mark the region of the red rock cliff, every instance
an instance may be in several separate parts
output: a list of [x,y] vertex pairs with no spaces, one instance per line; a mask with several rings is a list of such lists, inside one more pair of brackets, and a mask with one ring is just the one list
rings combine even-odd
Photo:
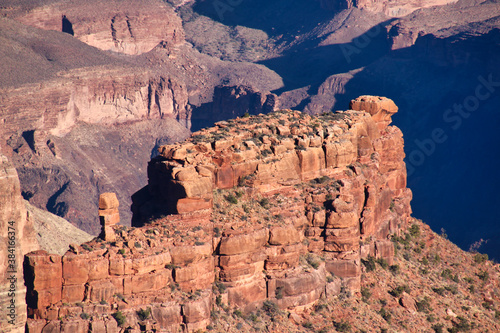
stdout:
[[23,277],[23,259],[25,254],[34,250],[38,249],[33,222],[27,219],[27,212],[21,194],[19,181],[15,168],[10,164],[5,156],[0,155],[0,270],[0,309],[0,325],[2,332],[24,332],[26,317],[26,290]]
[[172,7],[164,2],[157,0],[146,0],[141,2],[126,0],[113,0],[104,2],[93,0],[84,2],[72,1],[56,1],[50,4],[30,7],[30,3],[9,13],[8,8],[3,9],[8,16],[28,25],[47,30],[62,31],[73,35],[83,42],[100,49],[134,55],[148,52],[160,43],[175,45],[184,42],[184,34],[181,20],[175,13]]
[[[106,238],[113,230],[115,242],[93,241],[60,257],[41,252],[30,253],[26,258],[26,279],[29,290],[30,332],[49,327],[55,332],[94,331],[99,332],[114,331],[120,322],[125,327],[176,330],[182,325],[190,332],[205,328],[210,321],[210,310],[214,302],[247,312],[255,311],[268,299],[283,309],[298,312],[315,304],[319,298],[337,295],[343,290],[360,290],[361,259],[372,256],[392,261],[394,249],[389,237],[406,229],[410,213],[411,191],[406,188],[406,173],[401,130],[387,124],[397,109],[392,100],[364,95],[351,103],[352,110],[314,117],[292,111],[283,111],[218,123],[215,127],[197,132],[184,143],[160,147],[160,156],[149,163],[149,186],[134,199],[136,218],[146,224],[138,229],[107,225]],[[137,314],[140,309],[150,308],[148,316]]]

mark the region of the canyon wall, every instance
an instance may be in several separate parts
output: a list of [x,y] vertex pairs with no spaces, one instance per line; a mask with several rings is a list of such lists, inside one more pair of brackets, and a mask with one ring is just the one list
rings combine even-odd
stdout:
[[46,145],[42,142],[46,134],[62,136],[69,132],[76,123],[81,121],[89,123],[106,124],[124,123],[133,120],[166,118],[184,119],[190,116],[186,114],[187,96],[186,88],[182,85],[162,76],[155,77],[146,71],[139,68],[108,68],[104,67],[91,70],[76,70],[63,74],[64,79],[23,86],[18,88],[9,88],[2,90],[2,112],[0,121],[3,125],[2,137],[2,143],[14,140],[25,133],[30,132],[32,149],[36,150],[38,145]]
[[[406,229],[410,214],[411,192],[406,186],[402,131],[388,124],[397,108],[390,99],[364,96],[351,102],[351,110],[314,117],[295,111],[281,111],[217,123],[215,127],[197,132],[183,143],[160,147],[159,154],[148,166],[149,185],[133,197],[133,206],[136,228],[115,225],[113,219],[103,223],[103,238],[75,247],[63,256],[53,255],[42,251],[32,252],[25,257],[25,279],[28,290],[29,332],[118,332],[126,328],[176,332],[181,326],[190,332],[205,328],[210,322],[210,312],[215,302],[248,313],[259,309],[266,301],[275,303],[279,308],[299,312],[313,305],[322,297],[331,297],[347,290],[360,291],[361,260],[374,256],[392,262],[394,247],[388,236]],[[117,203],[101,204],[100,216],[114,217]]]
[[25,206],[21,194],[20,186],[16,171],[5,156],[0,155],[0,309],[0,326],[3,332],[24,332],[26,317],[26,289],[23,276],[23,259],[25,254],[39,248],[35,236],[35,230],[32,221],[28,220]]
[[139,2],[130,0],[120,1],[113,0],[104,2],[93,0],[82,2],[74,2],[62,1],[27,9],[22,7],[11,12],[3,8],[7,15],[27,25],[47,30],[54,30],[68,33],[91,46],[104,50],[134,55],[145,53],[151,50],[160,43],[174,45],[184,42],[184,37],[181,20],[175,13],[171,6],[159,0],[148,0]]
[[373,12],[379,12],[391,17],[402,17],[407,15],[418,9],[436,6],[440,6],[457,2],[457,0],[432,0],[420,1],[416,0],[412,1],[388,1],[360,0],[319,0],[322,8],[335,11],[355,7]]

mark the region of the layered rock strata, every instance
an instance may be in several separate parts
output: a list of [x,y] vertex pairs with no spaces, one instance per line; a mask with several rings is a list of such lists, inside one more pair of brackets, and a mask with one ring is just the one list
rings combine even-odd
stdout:
[[23,277],[23,258],[26,253],[38,249],[33,222],[27,219],[27,212],[21,194],[19,180],[15,169],[4,155],[0,155],[0,309],[0,325],[2,332],[24,332],[26,317],[26,290]]
[[99,200],[99,217],[102,231],[100,235],[102,239],[106,241],[111,242],[116,240],[116,236],[112,227],[120,222],[119,210],[118,212],[119,203],[116,194],[107,192],[100,195]]
[[44,140],[48,134],[62,136],[70,131],[77,122],[82,122],[98,124],[115,124],[144,119],[154,119],[167,118],[185,119],[189,117],[186,113],[187,95],[186,88],[166,77],[154,76],[146,70],[138,68],[116,68],[104,67],[88,72],[81,70],[75,70],[62,74],[64,78],[41,84],[25,85],[18,88],[2,89],[2,111],[0,120],[3,125],[3,145],[22,136],[26,137],[29,133],[31,147],[34,151],[47,144]]
[[315,304],[320,298],[338,295],[343,290],[360,291],[361,260],[370,256],[392,261],[394,250],[390,235],[399,233],[407,227],[410,215],[411,190],[407,189],[402,134],[400,130],[387,124],[397,108],[393,102],[385,98],[362,96],[351,103],[353,109],[365,108],[369,112],[352,110],[314,117],[295,111],[283,111],[217,123],[215,127],[197,132],[185,142],[161,147],[159,156],[151,161],[148,168],[149,186],[133,199],[136,219],[145,225],[140,228],[113,227],[116,237],[113,243],[97,239],[61,256],[36,251],[26,256],[26,280],[29,287],[29,329],[35,332],[50,329],[55,332],[85,331],[108,332],[116,330],[117,326],[172,331],[182,326],[190,332],[205,328],[209,323],[212,304],[224,304],[248,313],[259,309],[265,301],[273,302],[283,309],[299,312]]
[[320,3],[323,8],[330,10],[340,10],[355,7],[373,12],[379,12],[391,17],[403,17],[419,9],[456,3],[458,0],[440,0],[410,1],[391,1],[383,0],[385,1],[363,0],[320,0]]
[[32,8],[20,8],[10,12],[4,9],[8,17],[14,18],[24,24],[47,30],[54,30],[69,33],[87,44],[103,50],[118,52],[133,55],[141,54],[151,50],[160,43],[174,45],[184,42],[184,36],[181,19],[177,16],[171,6],[159,0],[148,0],[139,2],[127,0],[103,2],[93,0],[85,2],[61,1]]

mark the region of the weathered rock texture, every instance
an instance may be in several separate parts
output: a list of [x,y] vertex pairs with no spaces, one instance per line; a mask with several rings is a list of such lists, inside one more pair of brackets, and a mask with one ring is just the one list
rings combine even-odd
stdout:
[[21,194],[19,180],[15,169],[4,155],[0,155],[0,278],[0,320],[0,325],[2,332],[23,332],[26,320],[26,288],[23,281],[23,257],[27,253],[39,248],[36,240],[33,225],[27,218],[26,209]]
[[416,0],[412,1],[390,1],[386,0],[382,1],[366,0],[320,0],[321,6],[326,9],[331,10],[340,10],[355,7],[368,10],[374,12],[380,12],[392,17],[401,17],[409,14],[418,9],[436,6],[440,6],[457,2],[457,0],[428,0],[420,1]]
[[110,242],[116,240],[116,236],[112,227],[120,222],[120,218],[118,209],[119,203],[116,194],[107,192],[100,195],[99,200],[99,215],[101,227],[101,238],[106,241]]
[[[283,309],[299,312],[314,305],[320,298],[336,295],[342,290],[360,290],[361,259],[371,256],[393,261],[394,249],[389,237],[406,229],[410,215],[411,191],[407,189],[402,134],[396,127],[387,126],[390,115],[397,110],[393,102],[384,98],[364,96],[352,102],[352,107],[367,107],[369,112],[353,110],[315,117],[292,111],[281,111],[219,123],[215,127],[197,132],[185,142],[161,147],[159,156],[151,161],[148,169],[149,185],[133,198],[136,224],[146,224],[140,228],[113,227],[117,239],[110,244],[98,239],[61,256],[35,251],[25,257],[25,268],[30,320],[27,325],[34,330],[49,326],[58,333],[77,329],[87,331],[90,325],[99,325],[101,333],[115,329],[117,323],[109,316],[119,310],[127,322],[123,327],[149,327],[159,330],[177,330],[181,324],[189,331],[203,330],[210,321],[211,305],[216,302],[251,313],[269,299]],[[137,310],[151,308],[150,316],[139,318]],[[172,214],[155,219],[154,214]]]
[[[38,131],[34,135],[33,150],[37,149],[39,144],[45,145],[44,140],[47,134],[62,136],[68,133],[77,122],[104,124],[114,124],[143,119],[175,118],[180,119],[186,119],[185,107],[187,103],[187,93],[183,86],[164,77],[154,77],[147,70],[138,68],[109,68],[103,67],[88,71],[75,70],[64,74],[64,79],[2,90],[2,110],[1,119],[3,126],[3,145],[10,138],[14,138],[25,132]],[[40,144],[37,139],[42,140]]]
[[68,33],[91,46],[101,49],[133,55],[148,52],[160,43],[166,43],[174,45],[184,41],[181,19],[175,13],[171,6],[159,0],[148,0],[139,2],[131,0],[113,0],[104,2],[93,0],[84,2],[68,1],[61,1],[39,7],[18,9],[7,15],[25,24],[47,30],[54,30]]

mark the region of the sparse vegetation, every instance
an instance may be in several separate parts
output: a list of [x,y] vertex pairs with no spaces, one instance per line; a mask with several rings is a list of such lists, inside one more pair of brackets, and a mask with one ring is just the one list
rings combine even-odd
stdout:
[[399,297],[403,292],[410,293],[410,289],[408,285],[401,285],[394,288],[390,291],[389,290],[389,294],[393,296],[394,297]]
[[269,209],[269,199],[265,198],[262,198],[259,202],[260,206],[265,209]]
[[339,322],[334,322],[334,326],[337,331],[340,332],[351,332],[351,326],[349,322],[342,320]]
[[229,194],[225,196],[226,201],[227,201],[232,204],[238,204],[238,200],[233,194]]
[[112,314],[113,317],[116,321],[118,325],[118,326],[122,327],[126,322],[126,318],[122,313],[121,311],[118,311]]
[[489,259],[488,254],[483,254],[477,253],[474,255],[474,259],[475,263],[480,264],[484,263],[485,262]]
[[371,290],[365,287],[362,287],[361,290],[362,299],[364,302],[368,302],[368,301],[372,295]]
[[148,307],[147,309],[143,309],[141,308],[138,312],[137,310],[137,314],[139,318],[139,319],[143,321],[146,320],[150,317],[151,313],[151,308]]
[[362,264],[366,267],[367,272],[370,272],[375,270],[376,268],[376,261],[374,257],[370,256],[369,255],[368,259],[361,259]]

